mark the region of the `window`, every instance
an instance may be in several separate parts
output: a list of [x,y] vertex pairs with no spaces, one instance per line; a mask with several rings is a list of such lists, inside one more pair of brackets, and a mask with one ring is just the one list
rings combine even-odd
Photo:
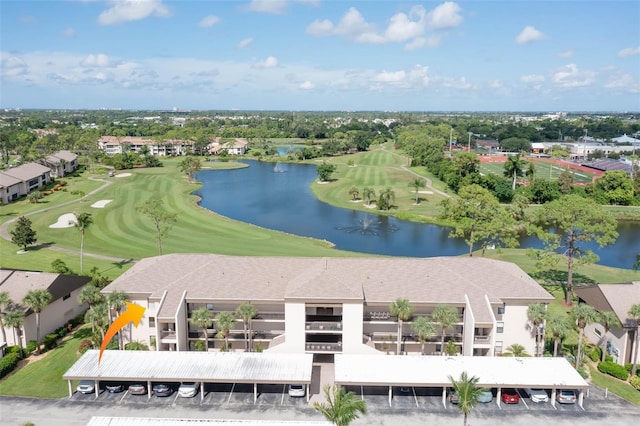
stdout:
[[206,307],[209,310],[213,310],[214,308],[214,307],[212,303],[208,303],[207,302]]
[[71,296],[70,292],[69,294],[64,295],[62,298],[63,301],[69,299]]
[[499,333],[503,333],[504,329],[504,322],[497,322],[496,327],[496,332]]
[[503,315],[505,311],[505,309],[504,305],[499,307],[498,308],[498,313],[499,315]]
[[155,322],[155,318],[151,317],[149,317],[148,322],[150,328],[155,328],[156,326]]
[[497,355],[502,354],[503,348],[503,342],[501,341],[496,341],[494,351],[496,356]]
[[594,332],[598,337],[602,337],[602,333],[598,328],[594,328]]

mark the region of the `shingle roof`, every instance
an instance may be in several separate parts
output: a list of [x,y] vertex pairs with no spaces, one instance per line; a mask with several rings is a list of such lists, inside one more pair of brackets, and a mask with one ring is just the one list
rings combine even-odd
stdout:
[[39,176],[45,173],[51,172],[49,168],[40,164],[34,163],[29,163],[10,169],[4,171],[3,173],[23,181],[29,180]]
[[[553,297],[517,266],[511,263],[476,257],[402,258],[299,258],[277,257],[241,257],[204,254],[172,254],[163,256],[143,259],[109,285],[104,291],[109,292],[116,290],[139,293],[159,298],[166,291],[172,294],[171,299],[185,291],[187,300],[280,301],[291,298],[318,299],[365,300],[369,303],[389,303],[398,298],[406,298],[415,304],[429,304],[444,303],[465,305],[467,296],[472,304],[477,321],[491,321],[485,297],[492,303],[501,303],[506,300],[535,301],[539,302],[552,301]],[[163,316],[171,314],[162,309]]]

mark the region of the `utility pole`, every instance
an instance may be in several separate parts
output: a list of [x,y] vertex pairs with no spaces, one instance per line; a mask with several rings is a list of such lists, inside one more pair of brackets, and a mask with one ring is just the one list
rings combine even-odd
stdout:
[[468,152],[470,152],[470,144],[471,132],[468,132],[468,137],[469,135],[468,142]]
[[587,156],[587,136],[588,130],[586,129],[584,129],[584,134],[585,132],[584,139],[584,161],[586,162],[588,157]]
[[453,133],[453,129],[452,126],[450,132],[449,149],[449,156],[451,159],[452,155],[452,141]]

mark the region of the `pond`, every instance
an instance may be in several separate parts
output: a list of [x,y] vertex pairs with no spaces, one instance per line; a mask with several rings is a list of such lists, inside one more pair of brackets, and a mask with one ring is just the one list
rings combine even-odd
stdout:
[[[402,221],[395,218],[376,214],[374,209],[371,213],[335,207],[318,200],[308,186],[317,178],[316,166],[305,164],[273,163],[245,160],[250,167],[230,170],[206,170],[198,172],[197,179],[204,185],[197,193],[201,198],[201,206],[229,218],[292,234],[325,240],[334,244],[336,249],[383,255],[414,257],[452,256],[466,253],[468,248],[462,239],[449,238],[450,229],[436,225]],[[588,246],[600,256],[600,264],[621,268],[630,269],[635,261],[635,255],[640,252],[640,224],[636,222],[624,222],[619,225],[620,236],[615,244],[602,248],[593,243]],[[522,237],[521,248],[541,248],[541,242],[534,237]]]

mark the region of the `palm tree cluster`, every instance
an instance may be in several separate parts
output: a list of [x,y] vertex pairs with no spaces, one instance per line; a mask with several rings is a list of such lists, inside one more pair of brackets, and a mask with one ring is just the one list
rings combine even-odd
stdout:
[[[419,316],[414,319],[411,326],[421,344],[421,355],[425,353],[425,343],[436,334],[436,324],[440,326],[441,332],[441,347],[440,351],[443,356],[446,352],[445,347],[446,332],[459,321],[459,317],[457,309],[451,305],[440,304],[435,307],[431,315],[430,319],[426,316]],[[402,350],[401,344],[404,336],[403,329],[403,323],[411,318],[413,311],[413,307],[410,302],[406,299],[399,298],[390,304],[390,311],[397,319],[398,326],[397,337],[397,349],[396,354],[400,354]]]
[[193,311],[189,322],[194,325],[202,329],[204,337],[204,350],[207,351],[209,347],[209,336],[208,329],[215,321],[215,327],[217,331],[215,337],[225,340],[222,349],[224,351],[228,351],[230,347],[228,339],[231,331],[235,323],[236,319],[242,319],[245,343],[244,351],[249,352],[253,351],[253,340],[252,321],[258,314],[257,308],[250,303],[243,303],[237,307],[236,312],[220,312],[213,316],[213,312],[209,309],[205,307],[199,308]]
[[0,330],[2,330],[2,341],[7,342],[4,326],[12,327],[14,335],[14,342],[17,342],[22,351],[22,339],[19,335],[20,330],[25,320],[25,310],[29,309],[35,313],[36,325],[36,332],[37,352],[40,353],[40,313],[51,303],[52,295],[48,290],[43,289],[29,290],[24,297],[21,304],[15,303],[10,297],[8,292],[4,291],[0,292]]

